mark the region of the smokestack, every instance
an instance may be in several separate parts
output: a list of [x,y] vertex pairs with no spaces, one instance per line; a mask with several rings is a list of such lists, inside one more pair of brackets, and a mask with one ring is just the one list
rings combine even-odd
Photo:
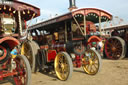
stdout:
[[69,0],[70,6],[69,5],[69,10],[72,11],[73,9],[77,9],[75,0]]

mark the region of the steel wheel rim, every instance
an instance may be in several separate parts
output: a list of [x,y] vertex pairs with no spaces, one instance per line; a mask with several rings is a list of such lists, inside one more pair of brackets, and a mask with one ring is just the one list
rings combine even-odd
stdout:
[[106,41],[105,48],[105,52],[108,58],[113,59],[119,59],[122,54],[123,49],[122,51],[123,48],[122,45],[120,41],[114,38],[110,38],[110,39]]
[[32,51],[30,50],[32,49],[30,45],[28,43],[24,43],[22,46],[21,54],[27,57],[27,58],[29,62],[31,67],[32,67],[33,63]]
[[83,63],[82,67],[83,66],[84,71],[88,74],[93,75],[97,73],[99,69],[99,62],[100,62],[96,53],[92,50],[89,50],[85,52],[85,57],[82,58]]
[[70,71],[67,60],[64,54],[59,54],[56,56],[55,63],[55,71],[57,75],[60,80],[66,80],[69,74],[69,69]]

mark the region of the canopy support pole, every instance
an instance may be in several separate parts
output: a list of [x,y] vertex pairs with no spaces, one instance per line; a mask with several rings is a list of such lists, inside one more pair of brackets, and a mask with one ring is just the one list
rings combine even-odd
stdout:
[[84,15],[84,20],[83,18],[84,22],[84,34],[86,37],[86,15]]
[[100,35],[102,35],[101,30],[101,16],[99,16],[99,27]]
[[74,16],[73,17],[73,18],[75,21],[82,34],[83,36],[84,34],[78,22]]
[[19,25],[20,36],[22,36],[22,26],[21,17],[21,13],[22,12],[18,11],[18,15]]

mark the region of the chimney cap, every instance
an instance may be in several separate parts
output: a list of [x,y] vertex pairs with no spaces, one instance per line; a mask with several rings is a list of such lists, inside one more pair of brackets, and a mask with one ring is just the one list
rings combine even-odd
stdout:
[[69,0],[69,5],[70,5],[68,9],[71,11],[74,9],[77,9],[76,4],[75,5],[76,1],[74,0]]

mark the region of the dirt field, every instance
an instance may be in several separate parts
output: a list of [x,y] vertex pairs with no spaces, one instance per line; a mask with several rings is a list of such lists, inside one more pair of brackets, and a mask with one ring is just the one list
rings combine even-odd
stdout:
[[[32,75],[31,85],[128,85],[128,59],[120,60],[109,60],[103,59],[102,62],[102,66],[101,70],[97,75],[91,76],[84,73],[82,68],[77,69],[75,68],[74,67],[74,71],[71,78],[67,81],[61,81],[57,79],[55,75],[51,74],[44,74],[37,72],[39,73],[33,74]],[[13,85],[13,84],[6,82],[8,83],[3,82],[5,83],[0,83],[0,85]]]

